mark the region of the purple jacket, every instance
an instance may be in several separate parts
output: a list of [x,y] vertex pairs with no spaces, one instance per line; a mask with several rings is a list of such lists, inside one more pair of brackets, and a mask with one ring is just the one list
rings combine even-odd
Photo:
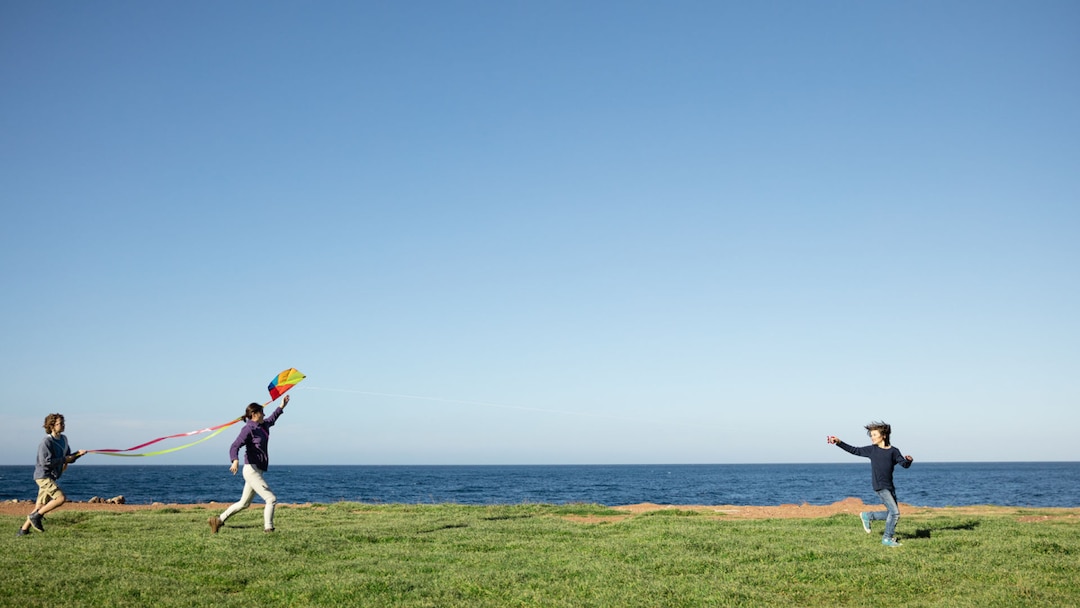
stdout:
[[269,428],[274,425],[277,419],[283,412],[283,408],[279,406],[270,416],[264,418],[263,422],[258,424],[251,420],[247,421],[230,448],[230,461],[238,460],[238,453],[241,446],[245,446],[245,464],[249,464],[263,471],[268,470],[269,458],[268,454]]

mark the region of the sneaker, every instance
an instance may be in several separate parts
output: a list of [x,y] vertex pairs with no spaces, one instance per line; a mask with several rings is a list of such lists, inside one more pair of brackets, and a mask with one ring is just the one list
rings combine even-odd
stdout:
[[266,533],[271,533],[275,532],[275,528],[265,528],[264,531]]
[[223,524],[222,520],[217,516],[211,516],[208,521],[210,527],[213,534],[216,534]]
[[17,536],[21,536],[30,534],[28,529],[26,529],[20,528],[17,533]]
[[899,547],[903,545],[894,538],[883,538],[882,545],[890,547]]
[[871,521],[867,512],[861,512],[860,515],[861,522],[864,529],[866,533],[871,533]]
[[34,513],[28,516],[28,518],[32,527],[38,531],[44,532],[43,521],[42,514]]

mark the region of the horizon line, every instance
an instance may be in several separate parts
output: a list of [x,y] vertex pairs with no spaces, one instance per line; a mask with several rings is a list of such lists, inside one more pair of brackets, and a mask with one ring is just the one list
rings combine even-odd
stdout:
[[[320,466],[325,467],[523,467],[591,466],[595,467],[610,466],[791,466],[814,465],[858,465],[863,463],[856,461],[846,462],[832,461],[817,462],[654,462],[632,463],[412,463],[408,464],[380,463],[353,463],[349,464],[335,463],[274,463],[274,467]],[[956,460],[954,461],[917,461],[917,464],[1080,464],[1080,460],[999,460],[977,461]],[[139,461],[126,460],[119,462],[109,463],[82,464],[78,467],[93,466],[128,466],[140,464],[152,466],[220,466],[228,468],[226,464],[212,463],[190,463],[168,464],[143,463]],[[34,464],[20,463],[12,464],[0,463],[0,467],[34,467]]]

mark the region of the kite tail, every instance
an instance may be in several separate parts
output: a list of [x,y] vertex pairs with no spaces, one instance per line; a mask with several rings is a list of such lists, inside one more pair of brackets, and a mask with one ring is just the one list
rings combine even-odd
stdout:
[[[220,433],[226,428],[243,420],[243,416],[223,424],[194,431],[160,437],[133,447],[125,449],[108,449],[88,450],[87,453],[96,453],[110,456],[137,457],[153,456],[177,451],[206,441]],[[294,368],[290,368],[278,374],[268,387],[271,399],[262,406],[267,407],[296,384],[306,377]],[[210,435],[189,443],[171,448],[152,452],[129,454],[129,453],[168,439],[190,436],[210,432]]]
[[[87,453],[94,453],[111,456],[120,456],[131,457],[150,456],[168,453],[189,447],[205,441],[215,436],[220,433],[226,428],[242,420],[242,417],[223,424],[185,433],[160,437],[142,444],[125,449],[106,449],[88,450]],[[130,454],[126,453],[134,451],[167,439],[191,436],[208,432],[212,432],[208,436],[187,444],[163,450],[145,453]]]

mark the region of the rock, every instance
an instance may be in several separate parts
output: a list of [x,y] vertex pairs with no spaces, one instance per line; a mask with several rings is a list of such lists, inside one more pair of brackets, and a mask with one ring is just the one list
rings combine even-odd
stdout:
[[101,498],[97,496],[95,496],[88,500],[88,503],[92,504],[96,504],[105,503],[104,499]]
[[105,501],[106,503],[120,505],[125,504],[126,500],[122,494],[118,496],[114,497]]

